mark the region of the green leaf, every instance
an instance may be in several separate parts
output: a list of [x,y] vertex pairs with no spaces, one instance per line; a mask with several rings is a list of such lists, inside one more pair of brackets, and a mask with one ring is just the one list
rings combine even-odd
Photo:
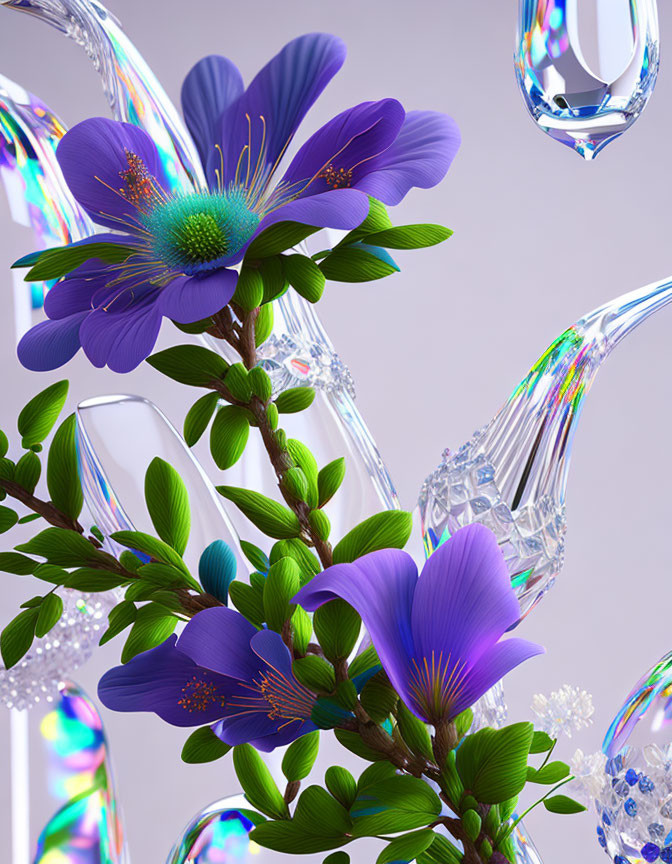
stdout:
[[412,249],[429,247],[442,242],[449,238],[454,232],[440,225],[430,224],[416,224],[389,228],[366,236],[365,240],[366,244],[395,249]]
[[211,317],[190,323],[182,323],[174,321],[172,322],[180,331],[190,335],[200,335],[209,329],[214,324],[212,317]]
[[394,776],[358,790],[357,798],[349,811],[353,821],[353,835],[358,837],[379,835],[384,833],[406,831],[422,827],[434,821],[441,811],[441,802],[436,793],[420,779],[409,776]]
[[294,661],[293,668],[295,676],[299,682],[312,691],[317,692],[330,693],[334,691],[336,685],[335,678],[334,668],[322,658],[312,654]]
[[5,433],[0,429],[0,458],[5,458],[8,451],[9,446],[9,442],[7,437]]
[[380,662],[374,647],[371,645],[355,657],[349,667],[349,677],[353,679],[376,666],[380,666]]
[[319,472],[317,477],[318,491],[318,505],[321,509],[332,498],[339,488],[343,481],[345,475],[346,467],[345,459],[341,457],[324,466]]
[[423,829],[418,831],[398,837],[391,841],[376,859],[376,864],[400,864],[400,862],[411,862],[431,846],[436,835],[430,829]]
[[256,570],[266,573],[269,568],[271,563],[265,553],[258,547],[250,542],[241,540],[240,545],[244,555]]
[[[269,562],[274,563],[284,557],[289,557],[294,559],[298,563],[301,575],[301,586],[305,585],[308,581],[322,569],[319,561],[306,545],[297,538],[277,541],[272,548]],[[265,568],[259,568],[257,569],[268,570],[268,563]]]
[[263,282],[263,304],[270,304],[271,301],[278,298],[284,294],[288,287],[288,283],[283,270],[282,263],[279,256],[273,256],[260,260],[259,265],[261,275]]
[[331,529],[330,521],[326,513],[320,510],[312,510],[308,515],[308,521],[311,529],[314,536],[323,541],[327,541],[329,537]]
[[53,427],[65,403],[68,392],[68,381],[64,380],[55,383],[42,391],[29,401],[19,414],[17,423],[23,446],[28,448],[41,443],[47,436]]
[[46,635],[60,619],[63,612],[63,603],[61,598],[55,593],[49,593],[44,598],[40,606],[37,620],[35,628],[35,636],[40,638]]
[[361,282],[377,280],[399,271],[395,266],[363,249],[344,246],[333,251],[318,265],[327,280],[345,282]]
[[233,747],[233,760],[235,772],[247,799],[254,808],[275,819],[286,819],[288,815],[288,808],[282,796],[269,771],[258,752],[249,743]]
[[291,620],[294,650],[297,655],[301,656],[305,654],[312,634],[312,622],[310,616],[302,608],[297,606],[292,616]]
[[463,711],[456,717],[454,722],[459,739],[463,738],[469,731],[473,723],[473,711],[469,708]]
[[528,765],[527,774],[527,782],[529,782],[546,785],[554,785],[568,776],[570,772],[570,768],[565,762],[558,761],[548,763],[538,770]]
[[586,807],[578,802],[564,795],[557,795],[543,800],[544,807],[548,812],[564,815],[568,815],[577,814],[586,811]]
[[190,505],[187,490],[177,471],[168,463],[156,456],[147,468],[145,479],[145,498],[152,523],[159,537],[176,551],[181,557],[184,553],[188,542],[191,525]]
[[375,722],[382,723],[394,709],[398,700],[398,696],[396,692],[390,685],[385,673],[379,673],[366,683],[361,692],[361,698],[362,704],[367,712]]
[[238,581],[233,581],[229,587],[229,596],[236,609],[249,621],[259,629],[264,622],[264,616],[263,595],[251,586]]
[[37,562],[25,556],[15,552],[2,552],[0,555],[0,571],[6,572],[18,575],[28,575],[33,573],[37,566]]
[[229,405],[221,408],[216,415],[210,434],[210,448],[214,461],[221,470],[225,470],[233,466],[241,457],[245,449],[249,435],[249,415],[247,411],[236,406]]
[[123,649],[121,656],[122,663],[126,663],[138,654],[157,646],[166,640],[173,632],[177,623],[177,619],[160,606],[151,603],[138,609],[137,615]]
[[158,371],[177,382],[192,386],[213,387],[223,378],[229,367],[227,362],[218,354],[204,347],[195,345],[179,345],[157,353],[147,358],[147,362]]
[[383,761],[387,758],[378,751],[368,747],[357,733],[338,728],[334,730],[334,734],[341,745],[351,752],[363,759],[373,762]]
[[138,250],[134,247],[119,243],[89,242],[78,241],[62,247],[57,247],[41,251],[36,259],[34,253],[16,261],[11,267],[18,268],[34,264],[24,278],[26,282],[44,281],[59,278],[71,272],[88,260],[96,258],[108,263],[119,263],[136,254]]
[[313,623],[316,635],[326,657],[334,663],[349,657],[357,642],[361,627],[361,619],[359,615],[351,606],[341,599],[336,599],[322,605],[314,614]]
[[527,777],[527,761],[532,740],[533,728],[532,723],[518,723],[496,730],[487,728],[465,738],[457,753],[457,770],[466,790],[482,803],[489,804],[498,804],[520,793],[525,785]]
[[279,254],[287,249],[292,248],[312,234],[320,230],[321,228],[290,221],[276,223],[255,238],[248,248],[245,258],[249,260],[257,258],[264,258]]
[[404,511],[386,511],[375,515],[363,521],[342,538],[340,542],[333,548],[333,563],[349,563],[370,552],[388,548],[403,548],[408,540],[412,530],[412,514]]
[[166,543],[143,532],[133,531],[120,531],[112,534],[110,538],[123,546],[141,552],[160,562],[171,565],[183,572],[186,576],[190,576],[188,569],[179,553]]
[[182,761],[191,764],[200,764],[215,761],[227,754],[232,748],[215,735],[210,726],[204,726],[194,731],[184,744],[181,754]]
[[44,530],[26,543],[17,546],[16,550],[32,555],[43,557],[51,564],[68,567],[94,565],[98,563],[108,564],[110,559],[107,554],[99,551],[87,540],[77,532],[67,529],[55,527],[51,527]]
[[13,480],[30,493],[33,493],[41,475],[41,462],[37,454],[32,451],[28,451],[17,461]]
[[36,625],[39,613],[37,609],[26,609],[9,622],[0,635],[0,650],[5,667],[9,669],[22,659],[30,648],[34,637]]
[[315,392],[313,388],[309,387],[297,387],[290,388],[280,393],[275,400],[275,404],[279,413],[297,413],[306,409],[313,403],[315,396]]
[[333,766],[328,768],[325,774],[325,783],[329,791],[348,811],[354,802],[357,795],[357,784],[351,773],[346,769],[340,766]]
[[248,402],[252,396],[251,386],[248,379],[248,371],[242,363],[238,362],[231,365],[225,376],[225,384],[234,398],[244,402]]
[[258,269],[244,265],[240,271],[232,301],[242,308],[246,312],[250,312],[261,305],[264,297],[264,285],[262,275]]
[[206,429],[217,407],[220,397],[216,391],[205,395],[197,400],[186,415],[184,423],[184,438],[188,446],[191,447],[195,445],[201,437]]
[[127,580],[123,577],[116,574],[112,574],[101,570],[86,568],[81,568],[70,573],[64,583],[65,587],[84,592],[105,592],[125,584]]
[[0,458],[0,479],[12,480],[14,476],[15,466],[11,460],[7,458]]
[[399,700],[397,710],[397,719],[398,727],[403,739],[412,751],[424,757],[429,760],[433,760],[431,737],[425,723],[413,714],[405,705],[401,700]]
[[298,564],[292,558],[282,558],[270,567],[263,591],[263,601],[265,621],[270,629],[281,632],[286,621],[290,620],[296,606],[290,602],[300,587],[300,577]]
[[301,254],[296,254],[283,257],[282,264],[285,276],[294,289],[305,299],[312,303],[316,303],[321,298],[326,282],[324,274],[313,260]]
[[337,851],[329,855],[324,859],[323,864],[350,864],[351,859],[349,855],[343,851]]
[[459,852],[445,836],[439,834],[435,834],[432,844],[425,853],[421,853],[417,859],[418,864],[461,864],[463,857],[461,852]]
[[347,234],[339,243],[336,248],[352,244],[361,240],[374,232],[379,232],[392,227],[392,224],[384,204],[380,201],[372,197],[369,197],[369,212],[366,219],[362,222],[360,226]]
[[18,514],[8,507],[0,506],[0,534],[4,533],[16,525],[19,519]]
[[77,520],[83,507],[83,494],[79,477],[76,437],[76,416],[72,413],[59,427],[55,434],[49,450],[47,465],[47,485],[52,503],[73,520]]
[[307,502],[310,507],[316,507],[318,498],[317,482],[318,474],[317,463],[309,448],[301,442],[295,439],[288,439],[286,443],[287,448],[294,462],[303,472],[306,476],[308,483],[308,493]]
[[530,748],[530,754],[537,754],[547,752],[552,749],[555,743],[555,739],[551,738],[546,732],[534,730],[532,740],[532,744]]
[[269,536],[278,539],[286,539],[299,536],[301,532],[300,524],[295,513],[277,502],[257,492],[229,486],[217,486],[217,491],[224,497],[232,501],[257,528]]
[[255,345],[258,347],[263,344],[272,332],[274,320],[273,307],[271,302],[263,305],[260,309],[255,322]]
[[285,777],[289,782],[304,780],[310,773],[318,754],[320,731],[314,731],[295,740],[288,748],[282,760],[282,770]]
[[254,394],[265,403],[269,401],[272,395],[272,383],[270,378],[264,369],[260,366],[256,366],[248,372],[248,382]]
[[101,646],[105,644],[120,633],[134,622],[137,616],[137,608],[133,602],[129,600],[124,600],[112,609],[108,616],[108,620],[109,624],[108,628],[102,636],[99,642]]
[[473,809],[467,809],[462,815],[462,823],[467,835],[472,842],[475,842],[481,832],[482,826],[482,819],[479,813]]

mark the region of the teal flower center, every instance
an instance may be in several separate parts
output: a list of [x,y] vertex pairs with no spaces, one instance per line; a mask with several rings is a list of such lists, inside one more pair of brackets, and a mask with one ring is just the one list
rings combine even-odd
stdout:
[[213,193],[196,193],[169,198],[156,204],[150,211],[142,216],[142,226],[148,233],[148,243],[156,260],[174,272],[183,272],[189,275],[227,265],[250,239],[259,224],[260,216],[249,208],[244,189],[230,189],[225,192]]

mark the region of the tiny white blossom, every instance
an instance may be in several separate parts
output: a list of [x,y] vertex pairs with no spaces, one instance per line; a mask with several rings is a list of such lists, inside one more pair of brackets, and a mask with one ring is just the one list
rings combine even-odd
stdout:
[[570,762],[570,769],[575,778],[568,786],[568,792],[588,807],[593,801],[602,797],[604,792],[609,787],[611,778],[605,773],[606,757],[601,751],[591,754],[585,754],[578,748]]
[[535,723],[536,728],[547,733],[554,739],[564,734],[571,738],[573,734],[585,727],[591,726],[594,709],[591,695],[584,690],[564,684],[559,690],[552,692],[549,697],[539,693],[533,697],[531,709],[538,719]]

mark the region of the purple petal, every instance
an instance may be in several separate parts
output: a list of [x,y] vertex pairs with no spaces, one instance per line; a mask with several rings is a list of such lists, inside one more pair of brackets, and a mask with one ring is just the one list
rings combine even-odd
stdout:
[[190,620],[179,639],[179,648],[200,666],[242,681],[250,681],[256,678],[260,667],[259,660],[250,647],[250,640],[258,631],[240,613],[226,607],[216,607],[200,612]]
[[141,159],[149,175],[155,178],[159,186],[167,189],[168,185],[154,142],[144,131],[132,125],[103,118],[92,118],[79,123],[66,133],[58,145],[57,157],[68,186],[79,203],[97,223],[116,229],[132,231],[137,223],[138,208],[122,195],[125,187],[124,175],[129,169],[128,154],[134,154]]
[[367,164],[367,174],[356,184],[358,188],[389,205],[397,205],[412,187],[429,188],[439,183],[447,172],[460,146],[461,138],[457,124],[447,115],[436,112],[414,111],[408,113],[397,139],[389,148]]
[[412,624],[417,658],[431,658],[433,653],[466,661],[471,665],[485,649],[493,645],[520,615],[519,605],[511,586],[508,570],[494,534],[481,524],[472,524],[460,529],[434,552],[426,562],[419,578],[413,601]]
[[475,665],[465,676],[464,685],[460,688],[458,697],[453,704],[451,713],[453,717],[470,707],[493,686],[514,668],[526,660],[546,652],[541,645],[517,638],[510,638],[492,646],[483,653]]
[[369,212],[369,198],[364,194],[354,189],[339,189],[292,201],[266,216],[259,225],[254,236],[258,236],[265,229],[278,222],[293,221],[308,225],[345,230],[350,230],[363,222]]
[[[376,102],[365,102],[343,112],[319,129],[301,148],[294,158],[282,181],[293,187],[293,191],[302,195],[310,195],[324,192],[339,185],[358,187],[360,180],[369,172],[371,162],[390,147],[397,137],[404,121],[405,113],[401,104],[395,99],[386,99]],[[322,177],[328,168],[329,174]]]
[[[270,706],[266,706],[267,711],[246,709],[240,707],[243,703],[237,701],[238,692],[234,691],[230,699],[234,707],[225,707],[223,712],[225,716],[217,723],[213,730],[220,739],[231,746],[237,746],[255,739],[263,739],[277,735],[278,729],[278,722],[269,718],[268,713]],[[243,692],[239,686],[238,691]]]
[[159,301],[159,307],[163,315],[179,323],[193,323],[217,313],[227,305],[234,293],[238,277],[235,271],[222,268],[207,273],[201,276],[190,277],[182,276],[175,279],[162,290]]
[[244,91],[243,79],[237,67],[224,56],[210,55],[197,62],[186,77],[182,87],[181,98],[184,119],[198,150],[204,168],[215,146],[219,143],[219,121],[222,114]]
[[26,333],[21,339],[17,348],[17,354],[22,365],[32,371],[48,371],[58,368],[68,362],[77,352],[81,346],[79,333],[82,323],[88,316],[89,312],[80,312],[69,317],[54,321],[50,320],[44,321],[38,324]]
[[263,630],[255,633],[250,641],[250,646],[254,653],[266,663],[280,673],[294,680],[292,669],[292,659],[287,647],[278,633],[268,630]]
[[90,362],[95,366],[101,368],[106,365],[113,371],[120,373],[130,372],[149,356],[153,349],[159,334],[162,316],[151,296],[144,302],[138,302],[125,311],[120,312],[108,311],[101,306],[87,316],[80,331],[82,346]]
[[127,663],[109,670],[101,679],[98,689],[99,699],[110,709],[123,712],[153,712],[172,725],[181,726],[195,726],[214,722],[222,716],[225,699],[234,685],[229,679],[198,667],[194,662],[175,647],[177,636],[172,636],[159,646],[136,656]]
[[294,601],[308,611],[313,611],[326,602],[339,597],[346,601],[360,614],[381,662],[393,685],[401,695],[407,692],[409,662],[414,653],[410,613],[417,582],[417,569],[410,555],[400,550],[387,549],[370,553],[358,559],[355,563],[335,565],[318,574],[294,596]]
[[222,114],[221,126],[225,166],[225,182],[233,181],[242,150],[251,142],[251,146],[244,158],[245,177],[248,156],[252,174],[258,164],[260,172],[276,165],[306,113],[344,62],[346,51],[344,43],[339,39],[328,34],[312,33],[295,39],[283,48],[256,76],[244,94]]
[[262,752],[270,752],[278,747],[285,746],[297,739],[318,729],[312,721],[304,721],[302,722],[294,722],[281,728],[275,733],[269,736],[250,739],[249,743]]

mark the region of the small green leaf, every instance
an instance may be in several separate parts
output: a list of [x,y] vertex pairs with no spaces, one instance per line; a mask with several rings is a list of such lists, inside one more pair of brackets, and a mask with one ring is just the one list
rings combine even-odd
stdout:
[[548,763],[538,770],[528,765],[527,774],[527,781],[534,783],[546,785],[554,785],[568,776],[570,772],[570,768],[565,762],[558,761]]
[[294,856],[328,850],[343,845],[349,841],[347,834],[352,826],[346,810],[325,790],[317,786],[309,786],[299,798],[293,819],[264,823],[251,832],[250,839],[262,846]]
[[153,526],[160,538],[182,556],[187,546],[191,525],[191,519],[189,499],[185,485],[176,470],[168,463],[156,456],[146,470],[144,491],[147,506]]
[[319,607],[314,614],[313,623],[316,635],[326,657],[333,663],[348,658],[356,645],[361,629],[361,619],[359,615],[351,606],[341,599],[335,599]]
[[157,646],[166,640],[173,632],[177,623],[177,619],[160,606],[151,603],[138,609],[137,615],[123,649],[121,656],[122,663],[126,663],[138,654]]
[[40,606],[37,620],[35,628],[35,637],[40,638],[46,635],[60,619],[63,612],[63,603],[61,598],[55,593],[50,593],[45,596]]
[[274,316],[272,303],[266,303],[260,309],[255,322],[255,343],[256,347],[262,345],[271,334],[273,329]]
[[264,614],[263,595],[251,586],[238,581],[233,581],[229,587],[229,595],[232,602],[236,609],[251,623],[259,629],[264,622]]
[[360,241],[365,237],[375,232],[379,232],[392,227],[392,224],[384,204],[380,201],[370,196],[369,199],[369,212],[367,217],[361,225],[350,232],[340,241],[336,248],[352,244]]
[[280,253],[295,246],[312,234],[320,230],[321,228],[290,221],[275,223],[257,236],[249,246],[246,255],[246,260],[269,257]]
[[182,761],[189,764],[199,764],[215,761],[228,753],[232,749],[215,735],[210,726],[206,726],[195,730],[189,737],[183,747],[181,754]]
[[259,571],[263,573],[267,572],[271,563],[265,553],[255,545],[247,541],[240,540],[240,545],[244,555],[253,566]]
[[220,397],[216,391],[205,395],[197,400],[186,415],[184,423],[184,439],[189,447],[193,447],[201,437],[205,431],[217,407]]
[[455,725],[458,736],[458,739],[463,738],[471,728],[473,721],[473,711],[470,709],[466,709],[455,718]]
[[259,267],[263,283],[263,304],[267,304],[283,295],[287,289],[288,283],[284,273],[281,261],[279,256],[273,256],[259,260]]
[[475,842],[481,832],[482,824],[482,820],[480,814],[473,809],[467,809],[462,815],[462,823],[467,835],[472,842]]
[[364,249],[345,246],[332,251],[319,265],[320,268],[327,280],[353,283],[371,281],[386,277],[398,271],[395,266]]
[[32,574],[38,565],[37,562],[28,557],[15,552],[2,552],[0,555],[0,571],[6,572],[18,575],[27,575]]
[[353,679],[370,671],[375,667],[380,667],[380,662],[374,647],[371,645],[355,657],[349,667],[349,677]]
[[[298,539],[281,540],[276,542],[272,548],[269,562],[274,563],[284,557],[289,557],[294,559],[299,566],[301,577],[301,587],[305,584],[322,569],[318,559],[305,544]],[[265,568],[258,568],[267,570],[268,566]]]
[[248,382],[254,394],[265,403],[270,400],[272,393],[272,382],[266,371],[260,366],[256,366],[249,371],[248,376]]
[[294,462],[305,473],[308,483],[308,493],[307,502],[310,507],[316,507],[318,499],[318,490],[317,486],[318,470],[315,458],[308,447],[300,441],[293,439],[287,439],[286,446]]
[[147,358],[147,362],[158,371],[177,382],[192,386],[209,387],[214,387],[224,376],[229,367],[227,362],[218,354],[202,346],[185,344],[173,347],[157,353]]
[[290,558],[282,558],[270,567],[263,591],[263,601],[265,620],[270,629],[281,632],[286,621],[290,620],[293,614],[295,606],[290,601],[300,588],[299,568],[296,562]]
[[395,249],[413,249],[429,247],[441,243],[450,237],[453,232],[441,225],[429,224],[417,224],[389,228],[366,236],[365,240],[366,244]]
[[[188,569],[179,553],[166,543],[143,532],[133,531],[120,531],[112,534],[110,538],[123,546],[150,556],[160,562],[171,565],[182,571],[187,576],[191,578]],[[194,583],[197,590],[198,585]]]
[[232,301],[242,308],[243,311],[250,312],[261,305],[264,297],[264,285],[262,275],[258,269],[244,265],[240,271]]
[[378,673],[366,683],[361,692],[361,698],[362,704],[369,715],[376,723],[383,723],[396,706],[398,699],[397,693],[390,685],[385,673]]
[[401,700],[399,700],[397,710],[397,722],[399,730],[404,740],[411,750],[429,760],[433,759],[431,738],[426,724],[412,713]]
[[312,303],[316,303],[321,297],[324,290],[326,280],[323,273],[313,260],[303,255],[295,254],[283,257],[282,264],[285,276],[294,289],[305,299]]
[[9,446],[9,442],[7,437],[5,433],[0,429],[0,458],[5,458],[8,451]]
[[318,488],[318,505],[321,509],[332,498],[339,488],[343,481],[345,475],[346,467],[345,459],[341,457],[324,466],[319,472],[317,480]]
[[295,740],[288,748],[282,760],[282,770],[285,777],[289,782],[304,780],[310,773],[318,754],[319,744],[319,731],[314,731]]
[[5,627],[0,635],[0,649],[5,667],[9,669],[22,659],[30,648],[34,637],[37,620],[39,613],[36,608],[30,608],[20,613]]
[[309,689],[314,692],[332,693],[336,687],[334,668],[322,658],[312,654],[302,658],[298,659],[294,661],[293,668],[294,673],[299,682]]
[[123,577],[118,575],[109,573],[105,571],[87,568],[81,568],[70,573],[64,583],[65,587],[84,592],[105,592],[125,584],[127,580]]
[[386,511],[375,515],[363,521],[342,538],[340,542],[333,548],[333,563],[349,563],[370,552],[388,548],[403,548],[408,540],[412,530],[412,515],[404,511]]
[[409,776],[395,776],[386,779],[359,789],[357,798],[349,811],[353,821],[353,835],[358,837],[378,835],[382,833],[406,831],[423,827],[434,821],[441,811],[441,802],[436,793],[420,779]]
[[109,625],[99,642],[101,646],[105,644],[120,633],[134,622],[137,616],[137,608],[133,602],[129,600],[124,600],[112,609],[108,616]]
[[221,407],[216,416],[210,432],[210,448],[214,461],[221,470],[225,470],[233,466],[241,457],[245,449],[249,435],[249,413],[243,409],[232,405]]
[[479,802],[489,804],[498,804],[520,793],[524,787],[527,779],[527,761],[532,740],[533,726],[529,723],[518,723],[496,730],[486,728],[466,737],[457,752],[457,770],[464,786]]
[[288,808],[268,769],[258,752],[249,743],[233,747],[233,760],[235,772],[247,799],[254,808],[275,819],[286,819],[288,815]]
[[92,565],[99,563],[107,565],[111,558],[105,553],[97,550],[95,546],[78,533],[69,529],[50,527],[41,532],[29,541],[16,547],[18,551],[45,558],[50,564],[67,567],[72,567]]
[[312,510],[308,515],[308,521],[314,537],[315,537],[322,541],[327,541],[329,537],[331,529],[330,520],[324,511],[318,510]]
[[10,508],[4,506],[0,506],[0,534],[4,533],[16,525],[19,519],[18,514]]
[[191,323],[181,323],[173,320],[173,324],[181,331],[190,335],[199,335],[207,331],[214,324],[212,317],[210,317]]
[[546,732],[535,730],[532,740],[532,744],[530,748],[530,754],[537,754],[547,752],[555,745],[555,739],[551,738]]
[[412,833],[403,835],[392,840],[376,859],[376,864],[396,864],[412,862],[422,853],[430,847],[436,835],[430,829],[423,829]]
[[309,387],[297,387],[290,388],[282,392],[276,397],[275,404],[279,413],[297,413],[305,410],[313,403],[315,396],[315,392],[313,388]]
[[329,791],[345,808],[349,810],[355,800],[357,793],[357,784],[351,773],[346,769],[340,766],[333,766],[328,768],[325,774],[325,783]]
[[234,398],[246,403],[250,400],[252,393],[250,384],[248,378],[248,371],[242,363],[238,362],[231,365],[225,376],[225,384]]
[[349,855],[343,851],[337,851],[330,854],[324,859],[323,864],[350,864],[351,860]]
[[39,457],[32,451],[27,451],[18,461],[15,468],[14,481],[30,493],[33,493],[41,475],[41,462]]
[[83,494],[79,477],[78,461],[76,439],[76,416],[72,413],[59,427],[55,434],[49,450],[47,465],[47,485],[52,503],[73,520],[77,520],[83,507]]
[[334,735],[342,746],[359,757],[368,761],[374,762],[385,761],[385,756],[378,751],[367,746],[362,740],[359,734],[342,729],[334,729]]
[[257,528],[269,536],[278,539],[286,539],[299,536],[301,531],[300,523],[295,513],[277,502],[257,492],[229,486],[220,486],[216,489],[222,496],[232,501]]
[[59,278],[71,272],[88,260],[99,259],[107,263],[121,263],[137,253],[137,249],[132,246],[115,243],[79,241],[61,247],[57,247],[41,251],[35,261],[35,253],[18,260],[11,266],[14,268],[33,265],[24,278],[28,282],[44,281]]
[[65,403],[68,392],[68,381],[64,380],[55,383],[42,391],[29,401],[19,414],[17,423],[23,446],[28,448],[41,443],[47,436],[53,427]]
[[312,622],[310,616],[302,608],[297,606],[292,616],[291,620],[294,650],[297,656],[302,656],[306,653],[312,633]]
[[586,807],[578,802],[564,795],[559,795],[544,799],[543,803],[546,810],[552,813],[564,815],[571,815],[580,813],[586,811]]

